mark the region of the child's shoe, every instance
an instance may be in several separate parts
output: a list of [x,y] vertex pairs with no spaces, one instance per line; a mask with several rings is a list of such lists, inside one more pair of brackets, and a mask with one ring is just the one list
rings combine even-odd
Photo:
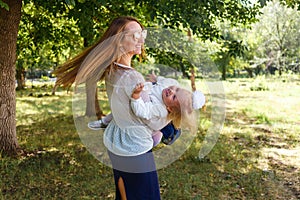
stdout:
[[98,121],[93,121],[88,123],[88,127],[93,130],[99,130],[107,127],[107,124],[105,124],[101,121],[103,120],[96,120]]
[[169,124],[162,129],[161,130],[162,134],[163,134],[162,138],[162,142],[167,145],[171,145],[172,144],[178,139],[181,134],[181,130],[180,129],[176,129],[172,123]]

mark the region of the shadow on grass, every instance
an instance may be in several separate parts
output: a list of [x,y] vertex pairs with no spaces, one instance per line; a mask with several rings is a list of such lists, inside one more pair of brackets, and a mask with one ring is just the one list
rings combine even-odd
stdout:
[[160,171],[161,188],[164,199],[171,199],[176,196],[176,199],[263,199],[297,199],[295,189],[286,186],[282,181],[282,177],[277,175],[277,171],[270,169],[268,170],[259,168],[259,161],[260,149],[249,146],[250,143],[237,141],[224,135],[221,135],[217,144],[209,155],[202,159],[197,158],[197,143],[201,142],[203,138],[199,138],[180,160],[177,161],[168,167]]
[[23,151],[17,158],[11,158],[5,157],[1,159],[0,169],[1,179],[0,187],[1,185],[0,199],[100,199],[107,199],[108,195],[112,196],[114,189],[114,185],[106,182],[113,183],[112,174],[112,170],[98,162],[94,157],[89,154],[81,143],[74,126],[73,117],[64,115],[58,115],[27,125],[22,125],[17,127],[18,140]]

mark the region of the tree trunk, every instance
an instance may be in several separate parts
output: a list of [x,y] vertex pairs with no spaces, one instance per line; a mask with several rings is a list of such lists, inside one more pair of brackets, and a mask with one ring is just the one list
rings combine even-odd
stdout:
[[226,80],[226,66],[224,65],[220,66],[222,67],[222,80]]
[[17,153],[18,147],[18,143],[16,133],[16,106],[15,79],[16,57],[16,49],[18,29],[21,17],[22,0],[3,0],[3,2],[8,4],[9,8],[9,12],[3,8],[0,8],[0,75],[0,151],[6,154],[13,154]]
[[[100,107],[98,99],[97,82],[98,81],[88,81],[86,84],[86,88],[88,89],[86,95],[87,93],[87,100],[86,111],[85,115],[88,116],[94,116],[96,115],[100,120],[103,113]],[[84,47],[89,47],[89,41],[87,37],[84,37]]]
[[95,107],[96,115],[98,119],[102,119],[101,118],[103,115],[103,113],[100,107],[99,101],[98,98],[98,89],[96,89],[95,100]]
[[22,68],[17,68],[16,72],[17,86],[17,90],[23,90],[25,87],[25,70],[22,66]]
[[[191,73],[190,79],[191,83],[192,90],[193,92],[197,90],[195,82],[195,70],[193,66],[190,71]],[[204,104],[202,108],[202,111],[206,111],[206,105]]]
[[96,81],[87,81],[86,84],[86,93],[87,97],[86,112],[86,116],[94,116],[96,115],[99,119],[103,115],[102,111],[100,108],[98,100],[97,83]]
[[195,78],[195,71],[193,66],[190,71],[191,73],[191,78],[190,76],[191,83],[192,91],[196,91]]
[[253,72],[252,68],[246,68],[245,66],[245,69],[247,72],[250,78],[253,78]]

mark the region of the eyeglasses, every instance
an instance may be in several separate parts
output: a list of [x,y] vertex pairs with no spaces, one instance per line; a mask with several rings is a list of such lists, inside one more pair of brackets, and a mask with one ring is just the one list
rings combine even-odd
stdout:
[[142,37],[144,39],[146,39],[147,35],[147,30],[141,30],[143,31],[138,31],[133,33],[133,38],[134,40],[138,40]]

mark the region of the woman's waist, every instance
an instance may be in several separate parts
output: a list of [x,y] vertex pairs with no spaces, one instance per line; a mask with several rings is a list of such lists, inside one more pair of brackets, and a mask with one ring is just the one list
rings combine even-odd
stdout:
[[105,131],[106,132],[112,132],[116,133],[125,134],[128,136],[145,137],[151,136],[152,130],[151,128],[150,128],[146,125],[140,122],[135,122],[131,121],[126,122],[126,121],[119,122],[114,119],[109,123],[109,124]]
[[123,128],[119,127],[113,119],[105,130],[104,135],[104,143],[105,145],[109,150],[117,155],[128,156],[133,156],[141,154],[146,152],[150,150],[153,146],[152,131],[148,128],[144,126],[130,126]]

